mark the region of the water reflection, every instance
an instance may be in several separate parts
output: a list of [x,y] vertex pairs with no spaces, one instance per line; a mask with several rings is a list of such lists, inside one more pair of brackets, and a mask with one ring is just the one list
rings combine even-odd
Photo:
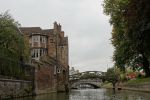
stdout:
[[112,89],[87,89],[83,90],[73,90],[69,93],[71,94],[61,93],[56,93],[41,95],[39,95],[35,97],[29,97],[17,99],[15,100],[150,100],[150,93],[139,92],[133,91],[122,90],[120,91],[116,91],[116,93],[114,94]]
[[109,99],[107,100],[150,100],[150,93],[140,92],[134,91],[130,91],[126,90],[116,91],[115,95],[114,93],[113,95],[113,91],[109,90],[106,90],[106,95]]
[[32,97],[19,98],[16,100],[69,100],[69,94],[63,93],[53,93],[49,94],[39,95]]
[[87,89],[85,90],[75,90],[70,93],[70,100],[104,100],[105,96],[104,93],[107,91],[104,89]]

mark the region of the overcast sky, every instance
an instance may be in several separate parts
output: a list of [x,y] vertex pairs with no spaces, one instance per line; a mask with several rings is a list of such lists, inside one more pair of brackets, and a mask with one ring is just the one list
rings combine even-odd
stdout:
[[3,11],[9,10],[9,12],[23,27],[38,26],[44,29],[45,28],[53,28],[53,24],[55,20],[56,21],[62,25],[62,29],[69,38],[69,52],[70,54],[69,59],[70,67],[75,67],[75,69],[79,69],[81,72],[89,70],[89,71],[93,70],[100,71],[106,71],[108,67],[109,67],[113,66],[112,61],[113,48],[111,44],[110,37],[111,39],[111,27],[109,23],[109,18],[103,14],[102,4],[103,0],[0,0],[0,12],[5,12]]

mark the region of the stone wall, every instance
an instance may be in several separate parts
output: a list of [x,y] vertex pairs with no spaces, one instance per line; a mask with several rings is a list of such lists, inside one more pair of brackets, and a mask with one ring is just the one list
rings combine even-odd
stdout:
[[32,82],[30,81],[17,80],[11,79],[4,79],[0,78],[0,99],[7,98],[21,97],[25,96],[29,96],[33,94],[32,87]]
[[145,83],[131,84],[124,84],[122,87],[122,89],[133,90],[137,91],[150,92],[150,82],[145,82]]

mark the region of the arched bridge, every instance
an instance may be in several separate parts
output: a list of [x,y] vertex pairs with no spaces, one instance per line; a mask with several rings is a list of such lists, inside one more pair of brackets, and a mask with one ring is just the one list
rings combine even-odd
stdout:
[[97,71],[87,71],[85,72],[84,72],[76,74],[70,75],[69,80],[70,80],[70,84],[71,88],[82,88],[87,87],[96,88],[100,88],[102,83],[102,81],[105,76],[105,72]]

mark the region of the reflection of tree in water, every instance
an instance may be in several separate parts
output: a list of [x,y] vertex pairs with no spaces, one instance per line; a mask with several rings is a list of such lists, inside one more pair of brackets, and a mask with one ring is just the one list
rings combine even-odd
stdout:
[[[118,91],[116,91],[115,95],[113,91],[114,90],[109,89],[107,90],[106,91],[106,95],[109,99],[108,100],[149,100],[150,97],[148,93],[141,92],[131,91],[124,90]],[[104,99],[106,100],[108,99]]]

